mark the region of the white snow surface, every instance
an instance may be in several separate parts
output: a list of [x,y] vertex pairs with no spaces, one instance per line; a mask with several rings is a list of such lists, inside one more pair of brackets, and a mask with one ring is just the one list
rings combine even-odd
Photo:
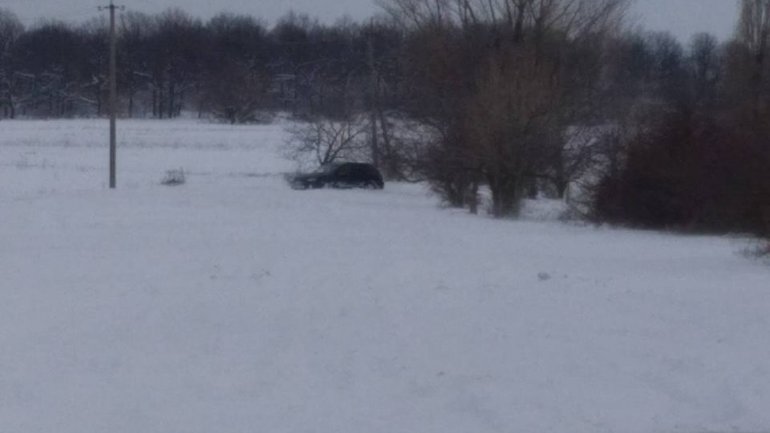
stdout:
[[[770,432],[770,267],[739,254],[745,242],[731,237],[684,236],[533,221],[499,221],[440,208],[424,186],[389,183],[383,191],[291,191],[280,175],[293,167],[282,158],[283,125],[229,126],[193,122],[119,121],[118,190],[107,190],[107,121],[0,121],[0,431],[4,433],[301,433],[471,433],[492,432],[571,433]],[[167,169],[185,169],[187,184],[173,188],[159,184]]]

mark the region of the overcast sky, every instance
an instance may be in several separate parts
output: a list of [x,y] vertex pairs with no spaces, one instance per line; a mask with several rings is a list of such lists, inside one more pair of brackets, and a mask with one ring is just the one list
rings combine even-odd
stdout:
[[738,13],[738,0],[637,0],[630,15],[648,30],[663,31],[669,31],[683,41],[688,41],[693,34],[701,32],[706,32],[714,34],[721,40],[725,40],[733,35]]
[[[309,14],[329,23],[345,15],[355,19],[363,19],[379,11],[372,0],[116,0],[116,4],[123,4],[130,9],[154,14],[169,7],[179,7],[197,17],[207,18],[221,11],[249,14],[263,18],[268,22],[272,22],[291,9]],[[737,14],[737,0],[637,0],[630,15],[641,25],[650,30],[667,30],[685,42],[692,34],[705,31],[716,35],[722,40],[731,37]],[[96,7],[110,0],[88,0],[0,0],[0,6],[13,11],[28,25],[33,24],[41,17],[58,17],[66,21],[81,21],[97,15]]]

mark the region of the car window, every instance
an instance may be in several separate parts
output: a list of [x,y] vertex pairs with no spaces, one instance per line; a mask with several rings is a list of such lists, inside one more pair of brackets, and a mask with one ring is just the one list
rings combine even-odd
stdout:
[[316,170],[316,173],[321,174],[329,174],[334,172],[339,166],[339,164],[331,163],[326,163],[328,164],[324,164]]
[[335,172],[336,175],[341,176],[347,176],[351,174],[351,166],[347,165],[343,165],[339,167],[338,167],[336,171]]

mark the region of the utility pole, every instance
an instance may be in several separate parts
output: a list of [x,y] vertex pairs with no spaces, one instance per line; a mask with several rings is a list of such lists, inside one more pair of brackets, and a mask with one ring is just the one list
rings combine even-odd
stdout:
[[107,9],[110,14],[109,62],[109,98],[110,120],[110,126],[109,171],[109,186],[111,190],[116,188],[116,118],[117,106],[117,94],[116,71],[117,67],[116,58],[116,42],[115,13],[116,9],[124,10],[125,6],[115,6],[111,0],[109,5],[105,7],[99,7],[100,11]]

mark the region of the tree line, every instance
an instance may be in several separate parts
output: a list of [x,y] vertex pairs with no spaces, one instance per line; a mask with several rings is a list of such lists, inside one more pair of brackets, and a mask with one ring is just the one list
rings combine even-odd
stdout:
[[[299,113],[336,114],[344,98],[353,93],[363,76],[362,69],[365,64],[368,28],[352,22],[341,22],[332,26],[324,26],[305,16],[289,14],[271,28],[251,16],[221,14],[204,23],[179,9],[172,9],[157,15],[126,11],[118,17],[118,81],[121,115],[128,117],[174,118],[184,111],[218,116],[235,123],[250,121],[258,110],[289,110]],[[105,18],[99,17],[77,26],[55,21],[44,22],[25,29],[10,11],[0,11],[0,115],[10,118],[18,116],[61,117],[105,114],[108,24]]]
[[[569,197],[588,218],[647,227],[698,230],[767,232],[770,221],[770,0],[742,0],[733,38],[722,42],[705,33],[683,43],[670,35],[634,29],[624,20],[629,0],[381,0],[383,14],[362,23],[344,19],[327,26],[302,15],[288,14],[270,27],[253,17],[223,14],[204,22],[175,9],[154,16],[129,11],[118,18],[120,114],[127,117],[172,118],[186,112],[236,123],[253,121],[280,110],[312,122],[298,133],[301,148],[323,158],[345,155],[345,145],[361,151],[391,178],[427,180],[448,205],[480,210],[482,191],[489,191],[491,215],[502,217],[516,214],[523,199],[529,196]],[[0,10],[0,117],[60,117],[105,114],[107,26],[103,17],[76,26],[50,21],[25,29],[10,11]]]

